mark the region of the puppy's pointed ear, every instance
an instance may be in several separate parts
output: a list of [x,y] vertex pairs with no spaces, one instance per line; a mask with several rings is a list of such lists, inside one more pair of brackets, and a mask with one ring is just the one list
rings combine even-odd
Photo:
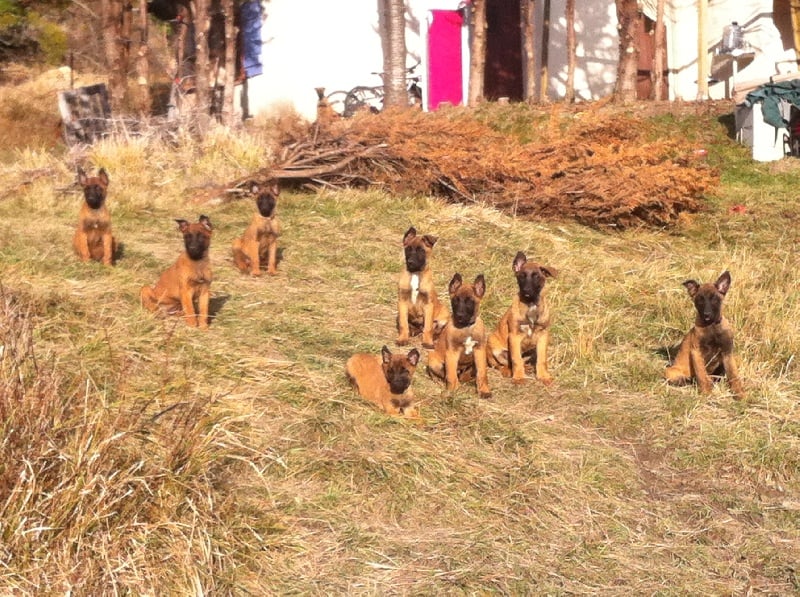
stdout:
[[255,181],[251,181],[250,184],[250,193],[256,195],[260,192],[260,188],[259,184]]
[[455,273],[449,284],[448,290],[450,295],[453,295],[462,285],[463,281],[460,273]]
[[683,285],[687,290],[690,296],[690,297],[694,298],[699,288],[699,284],[694,280],[688,280],[684,282],[683,281]]
[[432,248],[434,246],[438,239],[438,237],[431,235],[426,234],[422,238],[424,243],[428,248]]
[[485,293],[486,287],[485,279],[483,274],[479,274],[476,278],[473,284],[474,289],[475,293],[479,298],[483,297]]
[[527,261],[526,255],[523,252],[519,251],[516,255],[512,263],[512,268],[515,273],[517,273],[520,271]]
[[420,357],[420,352],[415,348],[411,349],[407,355],[407,359],[412,366],[416,366]]
[[178,225],[179,230],[183,233],[187,230],[189,226],[189,222],[187,220],[183,219],[176,219],[175,221]]
[[88,178],[85,172],[82,167],[78,166],[76,171],[77,175],[78,183],[83,186],[87,186],[86,185],[88,181]]
[[412,225],[405,233],[403,237],[403,245],[406,246],[416,237],[416,230]]
[[205,215],[200,215],[198,220],[207,230],[211,231],[213,228],[209,217]]
[[730,287],[731,281],[731,277],[729,272],[725,270],[720,276],[715,283],[715,286],[718,292],[723,295],[726,295]]
[[557,277],[558,272],[557,269],[550,266],[540,266],[541,271],[543,272],[546,277],[550,277],[553,278]]
[[103,185],[108,186],[108,185],[110,181],[108,174],[104,168],[100,168],[99,172],[98,173],[98,177]]
[[381,350],[382,362],[385,364],[389,363],[391,359],[392,355],[391,351],[389,349],[386,345],[384,345]]
[[270,191],[276,198],[280,193],[280,184],[278,179],[272,179],[270,182]]

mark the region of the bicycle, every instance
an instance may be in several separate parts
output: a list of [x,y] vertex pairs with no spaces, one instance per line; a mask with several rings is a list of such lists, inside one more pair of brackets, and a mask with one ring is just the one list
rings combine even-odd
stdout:
[[[335,91],[325,96],[331,106],[344,117],[349,118],[359,112],[367,110],[373,113],[379,113],[383,108],[384,86],[370,86],[358,85],[347,91]],[[406,69],[406,88],[409,106],[422,105],[422,89],[420,85],[420,76],[414,74],[414,70],[418,67],[420,62]],[[384,77],[384,73],[373,73],[374,74]]]

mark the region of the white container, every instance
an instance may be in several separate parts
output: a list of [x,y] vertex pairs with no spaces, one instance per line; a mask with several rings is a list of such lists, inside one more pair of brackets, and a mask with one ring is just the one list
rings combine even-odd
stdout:
[[[787,150],[784,137],[788,135],[788,128],[776,128],[764,121],[761,102],[754,104],[750,107],[739,106],[736,111],[737,140],[741,143],[752,147],[752,160],[764,162],[778,160],[785,157]],[[785,102],[781,102],[781,112],[788,121],[788,113],[790,105]]]

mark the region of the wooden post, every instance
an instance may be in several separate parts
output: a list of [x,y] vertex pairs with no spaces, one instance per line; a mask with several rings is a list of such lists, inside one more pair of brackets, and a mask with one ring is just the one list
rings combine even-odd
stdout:
[[790,5],[792,25],[793,31],[794,47],[798,58],[797,62],[800,63],[800,0],[790,0]]
[[565,10],[566,24],[567,53],[568,65],[566,85],[564,102],[568,104],[574,103],[575,99],[575,92],[574,85],[576,62],[576,46],[575,23],[575,0],[566,0]]
[[147,8],[147,0],[139,0],[139,44],[136,61],[137,81],[139,87],[138,100],[138,107],[140,115],[146,116],[151,114],[151,99],[149,85],[149,55],[148,57],[149,20]]
[[653,99],[657,101],[664,99],[664,66],[666,38],[664,20],[665,0],[657,0],[657,6],[656,19],[654,35],[654,55],[651,76],[653,95]]
[[473,0],[473,35],[470,54],[470,65],[468,99],[468,106],[474,107],[484,99],[484,87],[486,52],[486,0]]

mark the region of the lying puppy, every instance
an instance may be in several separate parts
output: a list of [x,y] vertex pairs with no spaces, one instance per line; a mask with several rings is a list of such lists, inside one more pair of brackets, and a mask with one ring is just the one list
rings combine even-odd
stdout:
[[398,336],[396,343],[401,346],[408,344],[410,336],[422,333],[422,345],[426,348],[433,348],[435,340],[447,322],[449,315],[446,308],[438,299],[430,266],[430,255],[438,237],[430,235],[418,236],[415,228],[410,226],[403,238],[405,261],[405,267],[398,280],[398,314],[397,318]]
[[198,222],[192,224],[182,219],[176,220],[180,231],[183,235],[185,250],[173,265],[163,272],[154,286],[143,286],[140,295],[142,305],[150,311],[161,309],[170,314],[182,314],[188,325],[204,329],[208,328],[210,288],[212,277],[208,253],[212,231],[212,226],[208,216],[201,215]]
[[488,342],[488,357],[490,366],[498,368],[505,377],[511,376],[513,383],[520,384],[525,382],[525,363],[530,362],[535,364],[536,378],[546,384],[552,383],[552,377],[548,371],[546,359],[549,342],[550,313],[544,293],[545,282],[548,277],[555,278],[558,271],[554,268],[527,261],[526,255],[522,252],[518,252],[513,261],[512,266],[518,285],[519,291],[515,296],[510,307],[498,324],[496,329],[490,336]]
[[665,377],[670,384],[684,384],[695,378],[701,392],[705,394],[710,392],[713,384],[710,376],[726,375],[732,391],[737,398],[744,398],[744,391],[738,373],[733,351],[733,330],[727,320],[722,314],[722,304],[731,284],[731,276],[727,270],[713,283],[700,284],[694,280],[688,280],[683,283],[694,303],[697,312],[694,325],[684,338],[680,346],[673,365],[666,368]]
[[469,381],[475,377],[480,398],[491,398],[487,372],[487,335],[484,324],[479,315],[479,306],[486,289],[484,275],[478,275],[473,284],[463,284],[461,275],[456,272],[449,285],[452,314],[446,326],[437,340],[433,351],[429,353],[427,369],[429,374],[445,381],[448,390],[455,390],[461,381]]
[[82,168],[77,168],[78,183],[83,187],[84,201],[80,210],[78,222],[73,239],[73,248],[83,262],[91,260],[99,261],[106,265],[112,265],[117,246],[112,234],[110,214],[105,202],[109,183],[109,176],[103,167],[99,170],[96,177],[88,177]]
[[241,237],[233,241],[233,256],[236,267],[243,273],[249,272],[254,276],[261,276],[261,266],[266,265],[268,275],[273,275],[277,273],[276,267],[277,261],[277,240],[281,233],[281,228],[276,212],[277,199],[280,192],[278,180],[272,180],[263,191],[257,183],[253,182],[250,189],[251,193],[256,196],[256,205],[258,212],[254,214],[251,222]]
[[383,346],[380,356],[363,353],[356,353],[348,359],[345,369],[348,379],[361,396],[377,405],[387,414],[415,418],[420,415],[410,385],[420,356],[417,349],[410,350],[406,355],[392,354],[387,347]]

